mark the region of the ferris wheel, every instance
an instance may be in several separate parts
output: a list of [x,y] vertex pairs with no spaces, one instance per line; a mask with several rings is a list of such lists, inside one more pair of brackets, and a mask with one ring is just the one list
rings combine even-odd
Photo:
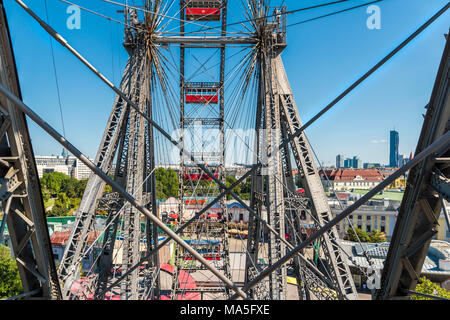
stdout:
[[[320,172],[325,172],[305,131],[446,12],[450,4],[446,4],[414,32],[307,122],[302,122],[288,76],[282,57],[284,51],[295,38],[289,34],[290,27],[365,7],[383,0],[349,4],[345,8],[304,20],[287,22],[295,13],[346,4],[349,0],[334,1],[296,9],[288,8],[283,1],[249,0],[238,2],[223,0],[195,0],[97,1],[119,8],[124,18],[119,20],[71,1],[59,0],[84,12],[122,25],[124,29],[123,45],[129,55],[119,85],[110,80],[41,17],[22,0],[14,1],[53,38],[73,55],[116,94],[94,162],[90,160],[21,100],[13,53],[4,8],[2,12],[0,106],[2,117],[0,132],[6,151],[0,156],[2,183],[3,227],[7,223],[25,292],[21,297],[80,300],[212,300],[237,299],[282,300],[357,300],[359,296],[352,275],[350,264],[371,281],[373,299],[408,299],[414,291],[440,213],[448,199],[450,106],[448,102],[449,42],[445,47],[414,158],[354,203],[335,215],[331,210]],[[71,153],[92,170],[58,268],[53,260],[37,172],[25,115],[35,122]],[[344,220],[354,230],[350,214],[406,172],[410,172],[407,186],[381,275],[377,273],[368,249],[357,239],[369,268],[364,268],[344,249],[337,225]],[[175,166],[178,183],[176,193],[163,215],[158,194],[163,187],[157,179],[158,167]],[[230,169],[234,163],[245,163],[245,170],[231,180]],[[107,213],[103,227],[97,230],[96,217],[99,210]],[[237,189],[245,182],[250,186],[246,200]],[[112,186],[112,192],[104,192],[107,185]],[[84,267],[85,259],[90,259],[89,267]]]

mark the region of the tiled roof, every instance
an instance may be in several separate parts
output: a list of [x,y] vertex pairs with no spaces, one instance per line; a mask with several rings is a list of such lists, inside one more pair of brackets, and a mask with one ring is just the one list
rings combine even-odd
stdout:
[[[70,231],[56,231],[54,232],[53,232],[50,238],[51,244],[55,244],[64,245],[68,240],[70,236]],[[88,243],[91,243],[97,239],[100,234],[100,231],[91,231],[88,236]]]
[[62,245],[66,243],[69,238],[70,234],[70,231],[56,231],[54,232],[53,232],[50,238],[50,240],[52,244],[57,244]]
[[320,175],[325,178],[325,175],[328,176],[328,179],[334,181],[351,181],[363,179],[361,180],[366,181],[383,181],[383,175],[376,169],[334,169],[332,170],[324,170],[326,172],[320,171]]

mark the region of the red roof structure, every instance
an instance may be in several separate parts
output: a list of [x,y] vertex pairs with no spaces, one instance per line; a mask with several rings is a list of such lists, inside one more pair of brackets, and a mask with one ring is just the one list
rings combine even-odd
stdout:
[[352,181],[356,180],[365,181],[383,181],[383,176],[378,169],[334,169],[330,170],[320,171],[320,174],[323,179],[326,179],[325,174],[330,181]]
[[52,245],[56,244],[57,245],[64,245],[68,240],[70,236],[70,231],[54,231],[51,236],[50,239]]
[[[50,238],[51,244],[54,245],[65,245],[68,240],[70,236],[70,231],[54,231]],[[91,231],[88,236],[88,243],[92,243],[100,234],[100,231]]]

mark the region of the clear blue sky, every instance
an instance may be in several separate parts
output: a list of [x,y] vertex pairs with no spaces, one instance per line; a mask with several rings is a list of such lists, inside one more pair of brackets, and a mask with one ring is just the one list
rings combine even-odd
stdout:
[[[446,12],[422,34],[328,113],[306,131],[319,157],[327,165],[334,164],[336,154],[341,153],[348,157],[359,156],[363,162],[388,163],[389,143],[389,130],[395,128],[400,133],[400,153],[409,155],[415,148],[423,120],[424,106],[428,103],[445,42],[444,35],[450,27],[450,12]],[[381,30],[369,30],[366,26],[367,15],[365,7],[337,15],[288,28],[288,47],[282,55],[302,119],[304,123],[447,3],[443,0],[385,0],[377,4],[381,9]],[[95,156],[114,98],[113,92],[56,42],[53,42],[67,138],[91,158]],[[52,63],[49,35],[12,0],[4,0],[9,21],[24,101],[52,125],[62,130]],[[69,30],[66,26],[68,5],[57,0],[47,0],[51,25],[102,72],[117,84],[128,55],[121,45],[123,35],[122,26],[82,11],[81,30]],[[62,148],[34,124],[29,123],[35,153],[40,155],[59,154]],[[98,0],[73,0],[73,2],[117,19],[124,19],[118,7]],[[344,4],[299,13],[288,16],[288,23],[292,23],[368,1],[354,0]],[[329,1],[303,1],[285,0],[289,10]],[[24,1],[45,20],[44,0]],[[243,18],[239,10],[233,10],[231,2],[229,23]],[[277,4],[283,1],[272,1]]]

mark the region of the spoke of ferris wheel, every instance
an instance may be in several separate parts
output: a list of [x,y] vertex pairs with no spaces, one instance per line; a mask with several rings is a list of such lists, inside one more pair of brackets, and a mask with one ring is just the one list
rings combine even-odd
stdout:
[[[199,23],[192,22],[188,20],[184,20],[179,18],[169,16],[165,14],[160,13],[151,11],[141,8],[133,6],[127,5],[113,1],[107,0],[101,0],[101,1],[113,4],[124,7],[136,9],[136,10],[141,11],[145,13],[149,13],[162,17],[190,24],[195,25],[202,27],[204,27],[204,25]],[[218,28],[213,28],[211,29],[216,30],[222,34],[222,30]],[[239,33],[233,32],[226,32],[229,33],[237,34]]]
[[[129,204],[127,201],[126,203],[122,205],[122,206],[111,220],[103,229],[90,245],[83,253],[80,257],[78,263],[81,263],[82,259],[93,249],[95,245],[100,239],[103,235],[107,229],[107,228],[111,226],[114,222],[121,214],[121,213]],[[137,189],[134,194],[132,194],[133,198],[136,195],[146,182],[152,175],[155,171],[155,167],[147,176],[141,184]],[[87,278],[94,270],[94,266],[95,268],[96,263],[100,257],[100,255],[98,255],[91,265],[91,267],[87,273],[86,276]]]
[[81,6],[75,3],[70,2],[66,0],[58,0],[65,3],[71,5],[78,7],[82,10],[90,13],[104,18],[110,21],[112,21],[123,25],[127,27],[139,30],[145,31],[146,30],[135,26],[130,25],[123,22],[110,17],[100,13]]
[[[109,80],[87,61],[85,58],[69,45],[67,41],[44,21],[38,17],[35,13],[20,0],[15,0],[18,4],[38,22],[51,36],[67,49],[84,64],[98,77],[123,99],[140,115],[144,118],[167,139],[183,153],[187,157],[200,168],[210,177],[223,188],[226,189],[226,186],[219,180],[215,176],[211,171],[202,164],[195,160],[194,156],[189,152],[183,149],[183,147],[176,141],[161,127],[146,114],[140,110],[138,106],[133,102],[119,89]],[[239,202],[247,207],[243,201],[234,193],[230,194]]]
[[[310,146],[311,150],[314,155],[314,156],[322,171],[324,172],[329,184],[330,184],[330,182],[323,168],[320,160],[315,151],[315,150],[311,144]],[[314,221],[317,225],[318,227],[322,227],[322,226],[315,216],[308,211],[310,210],[305,210],[308,214]],[[279,180],[277,177],[275,177],[283,187],[288,194],[292,194],[292,192],[284,182]],[[353,231],[355,231],[355,234],[360,245],[362,246],[362,245],[361,241],[354,228],[353,225],[348,217],[345,219],[347,219]],[[363,250],[363,254],[370,266],[373,263],[370,258],[367,254],[367,250]],[[349,257],[350,257],[345,250],[343,250],[341,246],[336,240],[337,239],[331,239],[335,244],[337,246],[341,249],[341,251]],[[343,209],[342,205],[341,203],[337,196],[336,197],[340,205],[342,211]],[[281,85],[278,78],[276,80],[280,86],[282,86]],[[304,205],[300,203],[301,207],[302,206]],[[306,209],[308,208],[304,207],[302,208]]]
[[[449,131],[417,155],[409,162],[397,170],[387,178],[363,196],[353,204],[348,207],[300,244],[276,262],[266,268],[253,280],[244,286],[242,290],[246,292],[262,280],[288,261],[297,253],[316,240],[333,227],[352,213],[362,205],[385,188],[402,175],[432,154],[438,153],[444,149],[449,147],[450,143],[450,131]],[[238,298],[238,295],[233,295],[230,299],[234,299]]]
[[136,201],[136,199],[125,190],[116,182],[109,177],[109,176],[93,163],[73,145],[52,127],[36,113],[2,85],[0,85],[0,91],[5,98],[9,99],[19,110],[23,112],[58,142],[105,182],[111,186],[116,192],[118,192],[134,207],[154,223],[165,233],[187,251],[232,290],[239,296],[246,299],[247,295],[233,282],[214,267],[209,264],[207,260],[160,220],[146,208]]
[[[161,129],[162,130],[158,129],[160,127],[155,124],[154,124],[157,129],[161,132],[162,132],[165,137],[169,139],[172,143],[176,144],[177,143],[166,134],[164,134],[165,132]],[[129,102],[132,107],[133,105],[133,104],[130,100],[125,97],[124,99],[128,102]],[[62,37],[59,36],[55,38],[60,42],[61,42]],[[21,6],[25,8],[23,4],[21,1],[17,0],[15,1],[22,5]],[[98,73],[92,66],[91,70],[97,73],[98,75]],[[67,47],[67,42],[62,42],[63,45]],[[107,79],[103,77],[107,84],[108,82],[110,83]],[[289,138],[292,139],[295,137],[295,133],[294,135]],[[114,89],[118,90],[116,92],[120,94],[119,90],[116,88]],[[85,62],[84,58],[81,57],[81,60]],[[47,24],[47,28],[44,28],[48,31],[48,26]],[[209,170],[205,170],[205,171],[207,174]],[[346,95],[349,91],[347,89]],[[312,123],[311,120],[309,124]],[[304,130],[305,127],[303,127],[303,130]],[[318,117],[315,119],[314,119],[315,121]],[[448,7],[444,8],[447,9],[447,8]],[[112,87],[114,87],[113,84]],[[323,111],[322,115],[324,113]],[[302,129],[302,128],[300,129],[301,131]],[[325,112],[327,111],[326,109]]]
[[[450,3],[448,3],[425,23],[420,27],[405,40],[392,51],[382,59],[373,67],[349,87],[329,104],[320,111],[312,118],[295,132],[291,135],[277,148],[273,154],[269,154],[268,156],[274,156],[289,144],[292,140],[296,138],[307,128],[327,112],[365,80],[377,70],[415,38],[421,33],[433,22],[438,18],[450,7]],[[262,162],[254,165],[258,167],[262,166]]]
[[[238,180],[216,197],[213,201],[200,211],[192,218],[180,227],[176,232],[177,234],[182,232],[185,228],[195,221],[204,213],[208,210],[222,198],[227,194],[233,189],[245,180],[257,167],[253,167],[252,169],[248,171]],[[170,239],[166,239],[154,249],[151,251],[134,266],[132,267],[123,275],[105,290],[107,292],[116,285],[130,273],[141,265],[146,261],[160,249],[170,241]],[[250,214],[254,215],[261,223],[281,241],[291,249],[294,249],[294,246],[285,239],[263,219],[251,210]],[[322,272],[300,253],[297,253],[300,257],[312,271],[318,275],[321,280],[325,281],[329,286],[333,287],[333,285],[329,278],[325,276]]]
[[[220,27],[209,27],[205,25],[201,25],[201,28],[198,30],[188,32],[184,32],[182,35],[198,33],[202,33],[205,34],[207,30],[211,30],[216,29],[216,30]],[[250,32],[242,32],[244,31],[235,32],[231,31],[221,30],[221,34],[223,32],[235,34],[254,34],[254,32],[251,32],[249,28],[242,23],[239,24],[249,31]],[[164,33],[168,34],[172,33],[172,30],[175,30],[179,28],[178,26],[168,30],[163,30],[159,29],[158,31],[160,30],[161,34]],[[203,18],[203,16],[199,16],[199,17],[193,20],[184,20],[180,19],[180,21],[185,22],[201,21],[199,20]],[[224,25],[225,29],[227,29],[227,25]],[[187,6],[188,2],[186,2]]]
[[281,144],[278,150],[283,148],[294,139],[297,137],[307,128],[335,105],[372,74],[382,66],[403,48],[421,33],[432,23],[444,13],[450,6],[450,2],[449,2],[426,22],[405,40],[367,72],[343,92],[335,99],[318,113],[311,119],[289,137],[286,140],[282,145]]
[[[360,269],[363,274],[367,273],[363,270],[361,268],[354,260],[352,256],[347,253],[342,247],[336,239],[332,238],[330,239],[333,243],[333,244],[340,248],[341,251],[354,263],[356,267]],[[299,204],[305,211],[309,217],[313,220],[317,227],[321,228],[323,226],[319,221],[302,203],[303,202],[299,202]],[[283,181],[281,181],[276,177],[274,178],[280,183],[287,193],[293,196],[295,195],[286,185]],[[373,265],[366,251],[364,249],[363,253],[368,261],[369,265]],[[362,244],[360,240],[359,243],[362,248]],[[291,245],[290,249],[294,248],[291,243]],[[325,270],[327,271],[327,269],[325,266]],[[348,217],[345,218],[348,220]],[[300,237],[299,240],[301,241]],[[287,219],[289,219],[288,216]]]
[[[244,181],[256,168],[250,170],[234,183],[220,194],[212,201],[191,218],[190,220],[185,223],[179,228],[174,232],[178,234],[180,233],[191,224],[196,221],[199,217],[212,207],[222,198],[226,195],[233,189]],[[137,264],[132,267],[124,274],[117,280],[106,289],[105,292],[109,291],[112,288],[116,285],[129,274],[141,265],[146,261],[153,255],[159,251],[162,247],[168,243],[172,239],[168,238],[162,242],[154,249],[152,250],[143,258]]]
[[[423,25],[404,41],[385,57],[366,73],[334,100],[311,119],[304,125],[300,128],[293,134],[287,138],[285,142],[275,151],[275,154],[284,147],[290,142],[297,137],[308,127],[319,118],[328,111],[341,100],[347,95],[355,88],[383,65],[391,58],[410,42],[416,37],[449,8],[450,4],[447,4]],[[262,164],[261,163],[254,165],[260,167]]]

